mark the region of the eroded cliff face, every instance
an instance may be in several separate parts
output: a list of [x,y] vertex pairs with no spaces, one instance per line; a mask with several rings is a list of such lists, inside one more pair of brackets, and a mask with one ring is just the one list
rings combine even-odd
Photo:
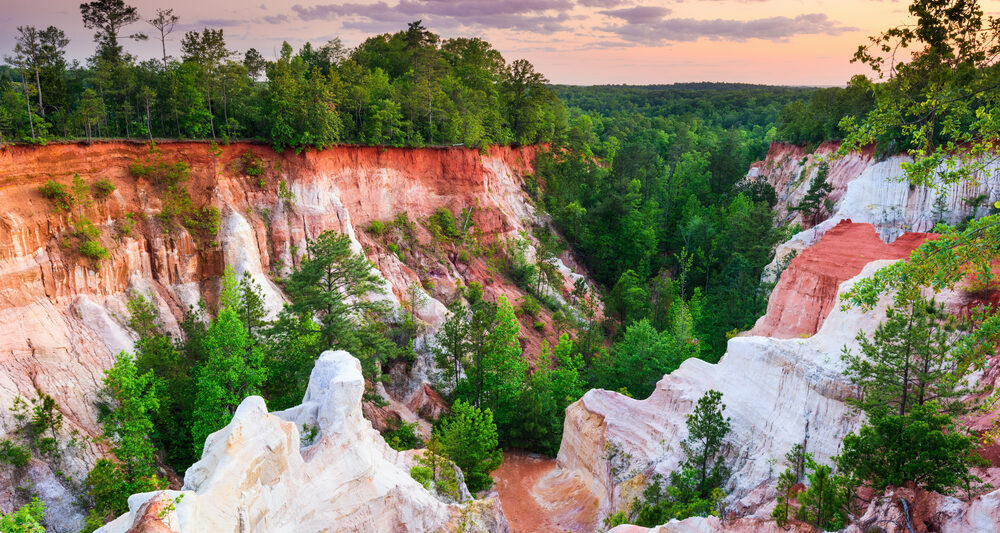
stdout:
[[[823,234],[844,220],[872,224],[884,242],[890,243],[905,233],[930,231],[939,220],[953,225],[968,217],[987,215],[993,203],[1000,199],[1000,164],[994,161],[987,165],[985,171],[974,173],[971,180],[941,187],[940,191],[920,186],[910,186],[901,165],[913,159],[903,155],[878,157],[872,148],[838,157],[839,143],[826,142],[810,153],[800,147],[784,143],[773,143],[765,160],[754,164],[748,173],[748,179],[764,179],[775,188],[778,201],[776,208],[780,223],[800,222],[806,229],[777,248],[774,261],[767,270],[767,277],[773,280],[790,253],[798,253],[819,241]],[[800,202],[824,162],[828,166],[827,179],[833,188],[828,197],[833,209],[823,215],[821,223],[811,228],[812,221],[804,221],[801,214],[788,211]]]
[[[948,189],[935,208],[936,193],[906,184],[901,166],[906,157],[877,158],[869,151],[834,160],[835,144],[824,143],[812,155],[795,146],[773,144],[767,159],[751,168],[748,178],[764,177],[778,193],[777,212],[784,223],[794,221],[787,208],[798,203],[823,159],[827,159],[834,214],[816,227],[803,231],[778,248],[770,276],[780,274],[766,313],[751,332],[730,339],[727,352],[717,365],[690,359],[660,381],[649,399],[636,400],[608,391],[592,390],[568,409],[557,466],[533,487],[533,494],[550,506],[554,514],[575,512],[594,519],[573,531],[598,530],[602,518],[631,504],[654,473],[667,474],[677,467],[682,456],[680,444],[687,432],[685,419],[699,397],[711,388],[720,391],[732,424],[726,461],[733,473],[725,489],[729,511],[744,518],[734,521],[703,517],[667,524],[656,531],[776,531],[769,517],[775,495],[773,487],[784,453],[797,443],[822,461],[837,453],[842,437],[861,423],[844,402],[852,390],[843,376],[842,348],[856,348],[856,333],[873,331],[884,317],[884,305],[868,312],[838,306],[838,295],[863,277],[908,254],[933,234],[926,233],[938,218],[954,224],[966,216],[980,216],[1000,194],[996,173]],[[968,503],[949,499],[935,500],[937,525],[952,532],[972,527],[998,528],[993,492]],[[967,305],[970,297],[961,290],[937,296],[956,311]],[[891,502],[871,510],[871,522],[894,512]],[[798,254],[783,271],[775,267],[792,250]],[[647,531],[633,526],[620,526],[615,533]],[[981,198],[980,208],[965,200]]]
[[[365,252],[385,281],[386,298],[397,307],[418,292],[414,315],[424,323],[420,347],[444,318],[444,304],[460,285],[479,280],[490,298],[504,293],[515,303],[524,293],[492,272],[484,256],[466,259],[409,257],[410,265],[363,229],[374,220],[387,221],[403,213],[418,224],[417,238],[426,242],[431,238],[419,222],[443,206],[455,213],[473,207],[472,221],[486,243],[516,237],[539,220],[522,187],[524,174],[531,172],[535,149],[494,147],[483,153],[468,149],[387,149],[375,147],[337,147],[319,152],[277,154],[264,145],[237,143],[220,147],[200,142],[171,142],[157,145],[158,155],[139,143],[56,144],[44,147],[7,147],[0,149],[0,311],[0,357],[5,371],[0,374],[0,422],[9,432],[15,423],[6,408],[17,397],[33,398],[37,391],[53,396],[66,420],[59,439],[65,444],[75,432],[80,447],[69,447],[57,467],[32,469],[26,476],[37,487],[53,487],[43,498],[49,506],[49,524],[60,530],[77,530],[82,515],[70,505],[72,484],[80,482],[103,451],[92,439],[100,434],[94,405],[104,372],[120,351],[133,349],[134,335],[126,328],[128,292],[150,294],[170,332],[179,333],[178,323],[186,309],[202,300],[214,309],[223,268],[231,265],[239,275],[248,271],[263,288],[268,309],[276,312],[285,300],[272,279],[297,263],[310,239],[329,229],[350,235],[358,252]],[[187,163],[191,173],[185,185],[195,206],[216,206],[222,215],[216,237],[193,236],[183,225],[167,226],[155,217],[164,206],[163,194],[148,178],[134,178],[128,166],[139,159]],[[425,385],[429,363],[424,356],[408,369],[397,372],[386,396],[405,418],[440,413],[440,401]],[[76,173],[89,183],[106,178],[117,187],[107,199],[67,212],[56,211],[38,190],[49,178],[67,185]],[[72,220],[84,215],[102,230],[100,240],[110,254],[97,268],[79,253],[72,232]],[[14,479],[0,480],[0,510],[8,511],[18,503]],[[535,353],[543,336],[552,335],[551,325],[539,332],[529,324],[522,328],[529,353]],[[249,152],[259,159],[264,174],[252,177],[240,171],[240,157]],[[571,288],[575,272],[560,263],[567,274],[566,289]],[[545,310],[541,321],[550,323]]]
[[[229,425],[208,437],[201,460],[187,470],[183,490],[136,494],[129,499],[130,512],[97,531],[104,533],[147,532],[212,533],[225,531],[308,532],[434,531],[503,532],[510,531],[497,498],[446,504],[409,476],[409,468],[416,463],[409,454],[391,449],[362,415],[361,404],[365,385],[359,361],[343,351],[322,353],[315,366],[302,404],[285,411],[269,413],[262,397],[249,397],[242,402]],[[305,428],[316,428],[316,436],[310,441]]]

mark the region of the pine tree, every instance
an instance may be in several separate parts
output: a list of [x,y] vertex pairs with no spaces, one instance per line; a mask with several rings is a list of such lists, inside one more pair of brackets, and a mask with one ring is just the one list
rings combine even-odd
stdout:
[[824,161],[819,166],[815,174],[811,180],[809,188],[804,196],[797,205],[789,209],[791,211],[797,211],[802,213],[804,219],[809,222],[814,226],[818,224],[824,212],[829,210],[825,201],[829,194],[833,189],[831,184],[827,180],[829,169],[828,163]]
[[498,445],[498,432],[490,409],[480,409],[459,399],[452,407],[452,413],[439,424],[435,431],[445,455],[453,461],[462,470],[469,489],[474,492],[487,489],[492,483],[489,473],[499,467],[503,459],[503,455]]
[[873,418],[893,413],[901,416],[907,414],[916,406],[935,400],[952,413],[962,411],[962,404],[959,400],[967,391],[963,384],[956,359],[952,356],[951,349],[957,338],[943,318],[943,306],[919,298],[901,309],[887,309],[887,320],[878,327],[870,339],[863,333],[859,333],[857,339],[860,345],[860,353],[856,354],[845,348],[843,358],[848,365],[845,373],[858,389],[858,397],[850,402]]
[[122,351],[113,367],[106,371],[104,380],[105,392],[110,409],[100,420],[103,427],[103,435],[110,445],[114,460],[100,459],[87,477],[88,495],[94,503],[93,513],[96,518],[108,520],[128,510],[127,498],[132,494],[163,488],[167,483],[157,475],[156,450],[149,440],[154,428],[153,417],[160,406],[156,396],[156,382],[151,372],[139,373],[132,355]]
[[435,342],[433,346],[434,359],[439,372],[436,377],[438,388],[454,392],[457,388],[458,383],[469,357],[469,329],[470,313],[460,298],[448,305],[448,315],[440,330],[435,337]]

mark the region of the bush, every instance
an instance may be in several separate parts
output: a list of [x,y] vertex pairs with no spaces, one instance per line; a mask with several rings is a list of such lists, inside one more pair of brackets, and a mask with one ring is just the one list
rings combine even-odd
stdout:
[[102,246],[97,240],[86,240],[79,248],[80,253],[86,257],[99,262],[108,258],[109,253],[107,249]]
[[498,435],[492,412],[489,408],[482,410],[459,399],[452,407],[452,415],[442,420],[437,430],[445,455],[453,461],[464,473],[469,491],[476,492],[487,489],[493,484],[489,473],[499,467],[504,457],[498,445]]
[[31,457],[30,451],[26,448],[15,443],[8,439],[5,439],[0,442],[0,462],[19,467],[27,465]]
[[102,200],[108,198],[112,192],[116,189],[116,186],[110,181],[106,179],[101,179],[91,185],[91,189],[93,196],[97,199]]
[[536,317],[541,310],[541,306],[537,300],[531,296],[524,296],[522,299],[518,309],[518,314],[532,317]]
[[433,472],[428,466],[416,465],[410,468],[410,476],[422,485],[430,491]]
[[60,184],[50,179],[38,190],[43,197],[51,201],[56,211],[68,211],[72,205],[72,197],[67,189],[66,185]]
[[430,217],[430,228],[436,239],[442,238],[452,240],[457,239],[461,237],[461,233],[456,224],[451,211],[446,208],[442,207],[436,210]]
[[417,448],[423,445],[423,443],[416,434],[415,430],[417,426],[416,422],[409,423],[401,421],[397,421],[390,425],[391,427],[382,435],[389,446],[398,451],[402,451]]
[[373,220],[369,225],[367,231],[371,234],[375,236],[381,236],[385,233],[386,227],[382,222],[377,220]]
[[244,151],[240,157],[237,164],[239,171],[248,176],[255,177],[259,177],[263,175],[266,169],[263,159],[251,151]]
[[85,239],[86,240],[95,240],[99,238],[101,232],[90,220],[85,217],[81,217],[74,222],[74,232],[77,236]]

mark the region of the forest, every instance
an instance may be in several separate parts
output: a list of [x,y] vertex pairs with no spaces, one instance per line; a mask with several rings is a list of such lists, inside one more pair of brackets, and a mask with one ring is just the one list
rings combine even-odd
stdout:
[[[842,153],[873,144],[885,153],[907,150],[917,161],[907,172],[915,184],[953,183],[967,175],[960,168],[941,178],[932,170],[959,145],[985,151],[996,134],[993,55],[998,28],[985,22],[978,5],[957,11],[945,0],[916,0],[910,9],[925,31],[894,29],[874,39],[919,50],[888,81],[856,77],[844,88],[796,88],[733,84],[585,87],[553,85],[526,60],[508,61],[487,42],[476,38],[443,39],[416,21],[397,32],[371,36],[352,49],[335,40],[294,50],[286,43],[274,59],[228,49],[222,29],[207,28],[182,35],[179,58],[167,54],[167,38],[179,21],[170,8],[143,15],[122,0],[98,0],[80,5],[82,21],[94,34],[95,50],[85,65],[66,63],[66,37],[61,29],[23,26],[0,74],[0,143],[109,139],[261,140],[280,150],[322,149],[340,143],[391,146],[541,144],[534,174],[526,177],[526,192],[552,222],[534,233],[538,257],[553,257],[568,249],[597,284],[602,311],[562,308],[539,290],[551,274],[544,261],[527,262],[516,242],[496,251],[498,271],[536,298],[518,303],[485,298],[475,282],[448,306],[447,320],[432,341],[436,384],[452,407],[424,443],[405,422],[383,434],[398,450],[425,446],[427,462],[410,473],[439,492],[454,494],[456,481],[439,472],[439,459],[455,462],[472,492],[488,489],[505,450],[520,449],[554,456],[559,449],[566,407],[594,387],[645,399],[660,379],[691,357],[717,363],[731,337],[750,328],[764,312],[772,286],[761,281],[776,246],[804,228],[780,225],[775,218],[776,191],[763,180],[745,180],[746,170],[778,140],[804,145],[843,139]],[[128,321],[140,340],[107,371],[98,408],[111,456],[97,463],[81,489],[91,531],[127,509],[127,495],[166,486],[165,470],[182,474],[200,455],[205,437],[226,425],[236,406],[247,395],[260,394],[274,410],[298,404],[318,353],[343,348],[359,359],[371,384],[392,361],[412,361],[417,329],[410,309],[396,315],[372,298],[381,290],[366,258],[352,252],[347,236],[326,232],[310,241],[300,262],[278,282],[290,300],[276,317],[268,320],[259,286],[226,270],[217,309],[190,308],[179,339],[170,336],[146,294],[131,294]],[[990,216],[960,228],[937,227],[943,238],[925,244],[911,262],[899,263],[851,291],[847,304],[871,307],[886,290],[899,296],[872,338],[858,338],[864,357],[845,351],[846,375],[859,392],[852,404],[869,422],[847,438],[833,464],[820,464],[803,450],[789,449],[774,517],[780,524],[797,519],[821,528],[840,528],[857,512],[859,486],[878,491],[912,482],[939,492],[974,491],[979,484],[971,469],[983,462],[957,416],[972,409],[960,380],[982,365],[998,334],[996,313],[988,305],[967,318],[950,317],[916,287],[954,284],[996,256],[997,226]],[[687,419],[689,432],[678,471],[654,479],[629,512],[609,515],[604,524],[635,523],[652,526],[677,517],[720,515],[728,472],[723,452],[730,427],[721,393],[709,391]],[[59,456],[54,436],[62,423],[51,398],[42,394],[11,407],[21,427],[0,444],[0,461],[23,466],[32,455]],[[557,314],[564,328],[537,353],[523,353],[518,317],[540,305]],[[80,183],[43,189],[52,209],[65,211],[98,198],[107,185]],[[449,211],[431,219],[436,242],[462,247],[469,242]],[[182,183],[187,169],[152,160],[133,163],[132,174]],[[138,30],[163,43],[163,56],[141,60],[126,50]],[[37,520],[43,511],[37,501],[0,519],[0,531]],[[413,231],[406,216],[365,229],[374,236]],[[812,205],[797,205],[816,224],[827,186],[817,182]],[[856,58],[878,74],[888,67],[863,45]],[[969,40],[962,27],[980,27],[983,36]],[[923,462],[907,459],[915,452],[928,452]],[[369,390],[366,402],[385,402]],[[941,85],[918,83],[933,76]],[[191,231],[212,231],[211,222]]]

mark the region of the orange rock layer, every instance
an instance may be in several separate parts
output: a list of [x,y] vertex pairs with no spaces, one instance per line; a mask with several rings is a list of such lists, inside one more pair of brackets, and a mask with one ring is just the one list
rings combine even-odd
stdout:
[[769,300],[767,312],[756,324],[749,334],[777,338],[807,337],[816,333],[837,302],[838,289],[841,283],[859,274],[865,265],[875,260],[904,258],[926,240],[936,235],[927,233],[906,233],[889,245],[882,241],[871,224],[853,223],[849,220],[844,220],[828,231],[818,243],[808,248],[792,260],[781,276]]

